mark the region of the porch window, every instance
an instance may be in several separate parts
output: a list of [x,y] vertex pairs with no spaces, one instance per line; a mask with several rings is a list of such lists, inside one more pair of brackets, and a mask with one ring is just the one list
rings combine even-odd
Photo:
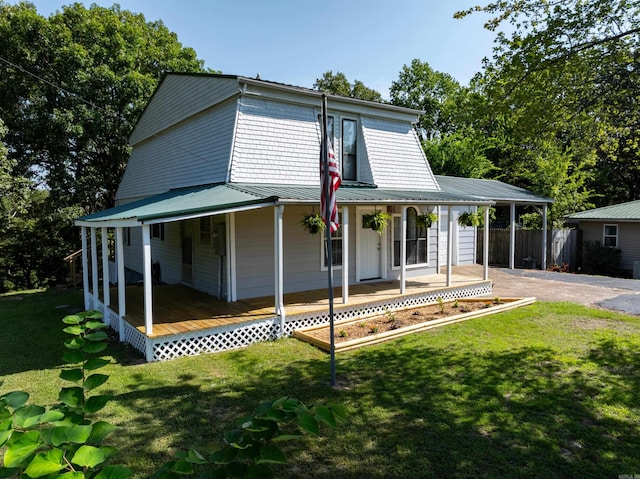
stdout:
[[211,217],[204,217],[200,219],[200,244],[211,245],[212,235]]
[[604,246],[608,247],[617,248],[618,246],[618,225],[614,224],[604,224],[604,235],[603,240]]
[[342,122],[342,180],[355,181],[357,180],[357,124],[355,120],[343,119]]
[[[418,225],[417,219],[418,213],[415,208],[411,207],[407,209],[407,227],[406,250],[406,265],[427,264],[427,252],[428,248],[427,233],[427,229]],[[400,267],[400,262],[402,231],[402,222],[400,216],[394,216],[393,221],[393,263],[394,267]]]
[[163,241],[164,239],[164,224],[162,223],[158,223],[156,224],[152,224],[151,227],[151,238],[159,239]]
[[[343,248],[342,250],[343,243],[341,214],[339,211],[339,221],[340,225],[337,231],[331,234],[332,262],[333,267],[341,267],[343,254],[342,255]],[[322,245],[321,249],[323,270],[326,270],[328,268],[328,264],[325,252],[325,235],[323,234],[321,236],[322,238],[321,243]]]

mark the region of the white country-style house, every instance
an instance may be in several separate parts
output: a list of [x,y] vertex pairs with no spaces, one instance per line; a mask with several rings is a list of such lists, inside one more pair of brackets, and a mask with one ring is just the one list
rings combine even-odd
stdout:
[[[305,232],[300,222],[304,215],[319,211],[319,169],[321,92],[242,76],[210,74],[167,74],[157,88],[130,137],[132,153],[117,193],[116,207],[77,219],[82,231],[85,308],[102,310],[107,323],[151,361],[232,348],[289,334],[294,328],[328,322],[326,303],[327,268],[322,237]],[[332,237],[337,320],[443,299],[490,294],[491,288],[486,260],[482,279],[456,282],[451,271],[454,256],[457,264],[475,262],[475,254],[453,254],[456,211],[494,204],[495,198],[442,189],[429,166],[413,127],[422,112],[380,103],[328,95],[329,134],[342,169],[342,185],[337,194],[341,227]],[[375,212],[390,214],[389,226],[382,234],[368,227],[367,216]],[[432,211],[449,222],[436,221],[430,228],[420,227],[417,218]],[[458,234],[456,251],[475,238],[475,231]],[[115,237],[115,258],[109,258],[109,237]],[[136,279],[140,285],[126,286]]]

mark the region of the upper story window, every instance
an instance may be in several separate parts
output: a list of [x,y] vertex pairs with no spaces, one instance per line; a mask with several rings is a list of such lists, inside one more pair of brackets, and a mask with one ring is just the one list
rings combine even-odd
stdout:
[[618,225],[612,224],[605,224],[604,229],[603,242],[605,247],[609,247],[616,248],[618,247]]
[[[414,208],[410,206],[407,210],[406,260],[405,265],[427,264],[427,252],[427,229],[419,225],[417,221],[418,211]],[[401,216],[394,216],[393,224],[394,262],[395,267],[400,266],[400,257],[402,233],[401,226]]]
[[343,119],[342,122],[342,179],[346,180],[357,181],[357,124],[355,120]]

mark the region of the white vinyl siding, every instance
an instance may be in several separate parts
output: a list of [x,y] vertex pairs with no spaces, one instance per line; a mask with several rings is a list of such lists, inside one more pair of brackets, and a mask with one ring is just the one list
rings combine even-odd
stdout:
[[162,131],[168,127],[178,123],[206,109],[223,101],[239,92],[239,82],[234,78],[216,78],[213,82],[211,77],[196,75],[168,74],[164,79],[156,92],[151,98],[139,120],[129,140],[130,144],[134,145]]
[[[476,259],[475,252],[477,236],[477,232],[476,228],[470,227],[463,227],[458,224],[457,220],[461,213],[469,209],[466,207],[456,207],[452,209],[454,217],[454,231],[452,236],[453,250],[452,265],[463,265],[474,264]],[[439,252],[441,265],[447,265],[447,239],[448,225],[447,206],[442,206],[440,216],[441,226],[440,224],[441,235],[439,240],[440,244]]]
[[237,102],[230,102],[192,118],[160,134],[151,140],[141,143],[134,147],[117,194],[119,200],[134,197],[142,197],[162,193],[170,189],[226,181]]
[[375,184],[380,187],[393,188],[439,190],[439,188],[421,147],[415,131],[410,123],[362,117],[361,123],[368,160]]
[[230,178],[231,182],[241,182],[310,185],[319,185],[319,180],[320,126],[315,108],[274,101],[245,97],[241,103],[238,118]]

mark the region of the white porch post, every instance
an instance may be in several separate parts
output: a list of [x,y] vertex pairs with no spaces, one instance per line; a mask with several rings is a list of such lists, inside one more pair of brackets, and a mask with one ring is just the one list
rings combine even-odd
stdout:
[[406,247],[407,225],[407,206],[402,206],[401,211],[401,231],[400,254],[400,264],[401,268],[400,277],[400,293],[403,294],[406,292]]
[[285,311],[283,297],[283,215],[284,205],[274,206],[274,253],[275,275],[275,314],[279,317],[280,327],[279,337],[284,336]]
[[454,226],[452,206],[448,204],[447,208],[448,220],[447,243],[447,253],[446,276],[446,286],[449,287],[452,285],[452,268],[453,246],[453,230]]
[[148,337],[153,334],[153,312],[152,289],[151,258],[151,248],[150,227],[147,223],[141,226],[142,231],[143,253],[144,295],[144,311],[145,333]]
[[105,307],[104,315],[107,316],[106,308],[110,307],[110,291],[109,286],[110,282],[109,273],[108,242],[108,234],[107,227],[101,227],[101,240],[103,276],[102,280],[103,286],[103,303]]
[[96,301],[100,300],[99,299],[99,290],[98,267],[98,263],[97,259],[98,255],[97,246],[97,228],[91,226],[91,249],[92,279],[92,293]]
[[489,229],[490,227],[489,220],[490,207],[485,205],[484,218],[483,245],[483,278],[485,281],[489,279]]
[[226,221],[227,267],[227,301],[232,302],[237,300],[236,269],[236,255],[235,232],[235,212],[227,213]]
[[348,207],[342,207],[342,232],[343,236],[342,243],[342,300],[343,304],[348,304],[349,300],[349,237],[348,233],[349,229],[349,212]]
[[124,246],[123,235],[123,227],[116,227],[116,255],[117,267],[118,289],[118,305],[119,327],[119,338],[121,342],[125,342],[124,319],[126,313],[125,282],[124,255],[123,244]]
[[441,237],[441,207],[439,204],[437,207],[437,236],[436,247],[437,255],[436,264],[437,274],[440,274],[441,266],[440,235]]
[[87,310],[89,309],[89,303],[88,299],[89,289],[89,279],[88,275],[89,271],[88,255],[87,246],[87,229],[84,225],[81,228],[82,260],[83,287],[84,305],[84,309]]
[[547,266],[547,223],[548,219],[547,217],[548,211],[546,202],[543,205],[543,211],[542,220],[543,224],[542,245],[542,252],[541,269],[546,272]]
[[516,219],[515,211],[516,213],[515,203],[511,201],[510,206],[510,235],[509,258],[509,268],[513,270],[515,267],[515,248],[516,226]]

